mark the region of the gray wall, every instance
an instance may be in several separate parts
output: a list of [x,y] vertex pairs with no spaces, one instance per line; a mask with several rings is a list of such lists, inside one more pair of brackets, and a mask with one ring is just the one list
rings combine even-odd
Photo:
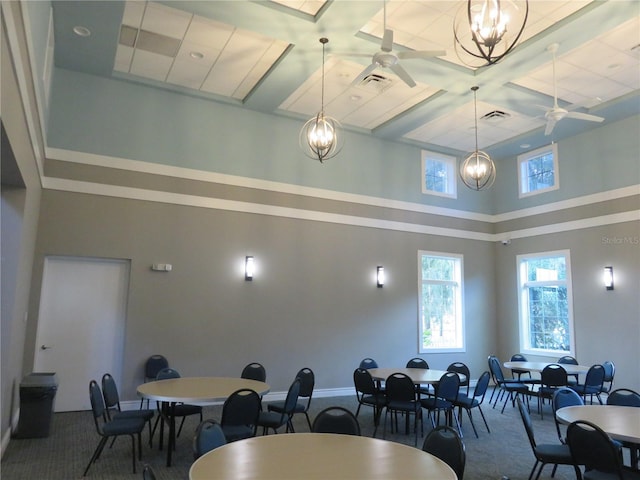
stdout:
[[[1,189],[1,209],[2,219],[0,244],[2,249],[2,287],[1,330],[2,342],[1,389],[1,420],[2,452],[8,442],[12,418],[17,410],[18,386],[24,372],[23,359],[25,340],[26,318],[29,295],[41,191],[40,181],[32,146],[39,141],[38,136],[30,137],[26,125],[27,121],[9,48],[3,20],[1,30],[1,106],[2,120],[19,174],[26,188],[3,185]],[[19,5],[15,1],[2,7],[3,15],[19,15]],[[29,70],[22,72],[29,78]],[[20,29],[16,34],[23,35]],[[31,96],[32,105],[36,104]]]

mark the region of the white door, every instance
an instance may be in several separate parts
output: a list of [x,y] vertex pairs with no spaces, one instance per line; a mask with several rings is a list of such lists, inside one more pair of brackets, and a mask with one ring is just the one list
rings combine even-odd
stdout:
[[38,322],[34,368],[34,372],[55,372],[58,380],[58,388],[55,399],[56,412],[87,410],[91,408],[88,388],[90,380],[94,379],[100,383],[103,374],[109,371],[118,381],[121,377],[130,261],[120,260],[52,256],[45,258]]

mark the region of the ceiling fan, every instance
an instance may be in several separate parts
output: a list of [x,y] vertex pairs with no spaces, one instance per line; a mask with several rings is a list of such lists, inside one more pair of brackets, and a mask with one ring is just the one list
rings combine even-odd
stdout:
[[[358,84],[371,73],[378,68],[388,68],[393,72],[410,87],[415,87],[416,83],[413,79],[403,67],[399,61],[403,59],[420,59],[429,58],[446,55],[446,51],[409,51],[393,52],[393,30],[386,28],[386,0],[383,0],[383,25],[384,33],[380,50],[372,55],[372,63],[363,70],[354,80],[350,85],[354,86]],[[368,54],[352,53],[348,53],[345,55],[354,56],[369,56]]]
[[565,118],[570,118],[578,120],[582,120],[596,122],[602,122],[605,118],[589,114],[572,111],[573,107],[578,109],[579,105],[574,104],[565,109],[558,105],[556,78],[556,53],[559,47],[559,43],[553,43],[547,47],[547,50],[551,52],[553,56],[553,77],[554,99],[553,107],[549,109],[543,106],[537,106],[547,111],[544,115],[547,121],[545,131],[545,135],[550,135],[552,132],[557,122]]

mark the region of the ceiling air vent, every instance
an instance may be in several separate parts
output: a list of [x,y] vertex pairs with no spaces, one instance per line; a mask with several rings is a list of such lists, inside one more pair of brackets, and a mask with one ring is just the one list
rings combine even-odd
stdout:
[[370,89],[374,89],[380,93],[384,91],[392,85],[392,81],[391,79],[378,74],[370,74],[363,78],[363,80],[358,85],[362,87]]
[[510,118],[511,114],[498,110],[494,110],[480,117],[480,120],[491,123],[498,123],[509,118]]

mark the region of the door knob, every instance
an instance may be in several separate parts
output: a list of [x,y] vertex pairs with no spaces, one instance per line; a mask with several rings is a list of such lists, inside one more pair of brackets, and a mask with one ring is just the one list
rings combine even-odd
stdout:
[[49,349],[53,348],[51,346],[47,346],[43,344],[44,345],[41,345],[40,349],[43,350]]

